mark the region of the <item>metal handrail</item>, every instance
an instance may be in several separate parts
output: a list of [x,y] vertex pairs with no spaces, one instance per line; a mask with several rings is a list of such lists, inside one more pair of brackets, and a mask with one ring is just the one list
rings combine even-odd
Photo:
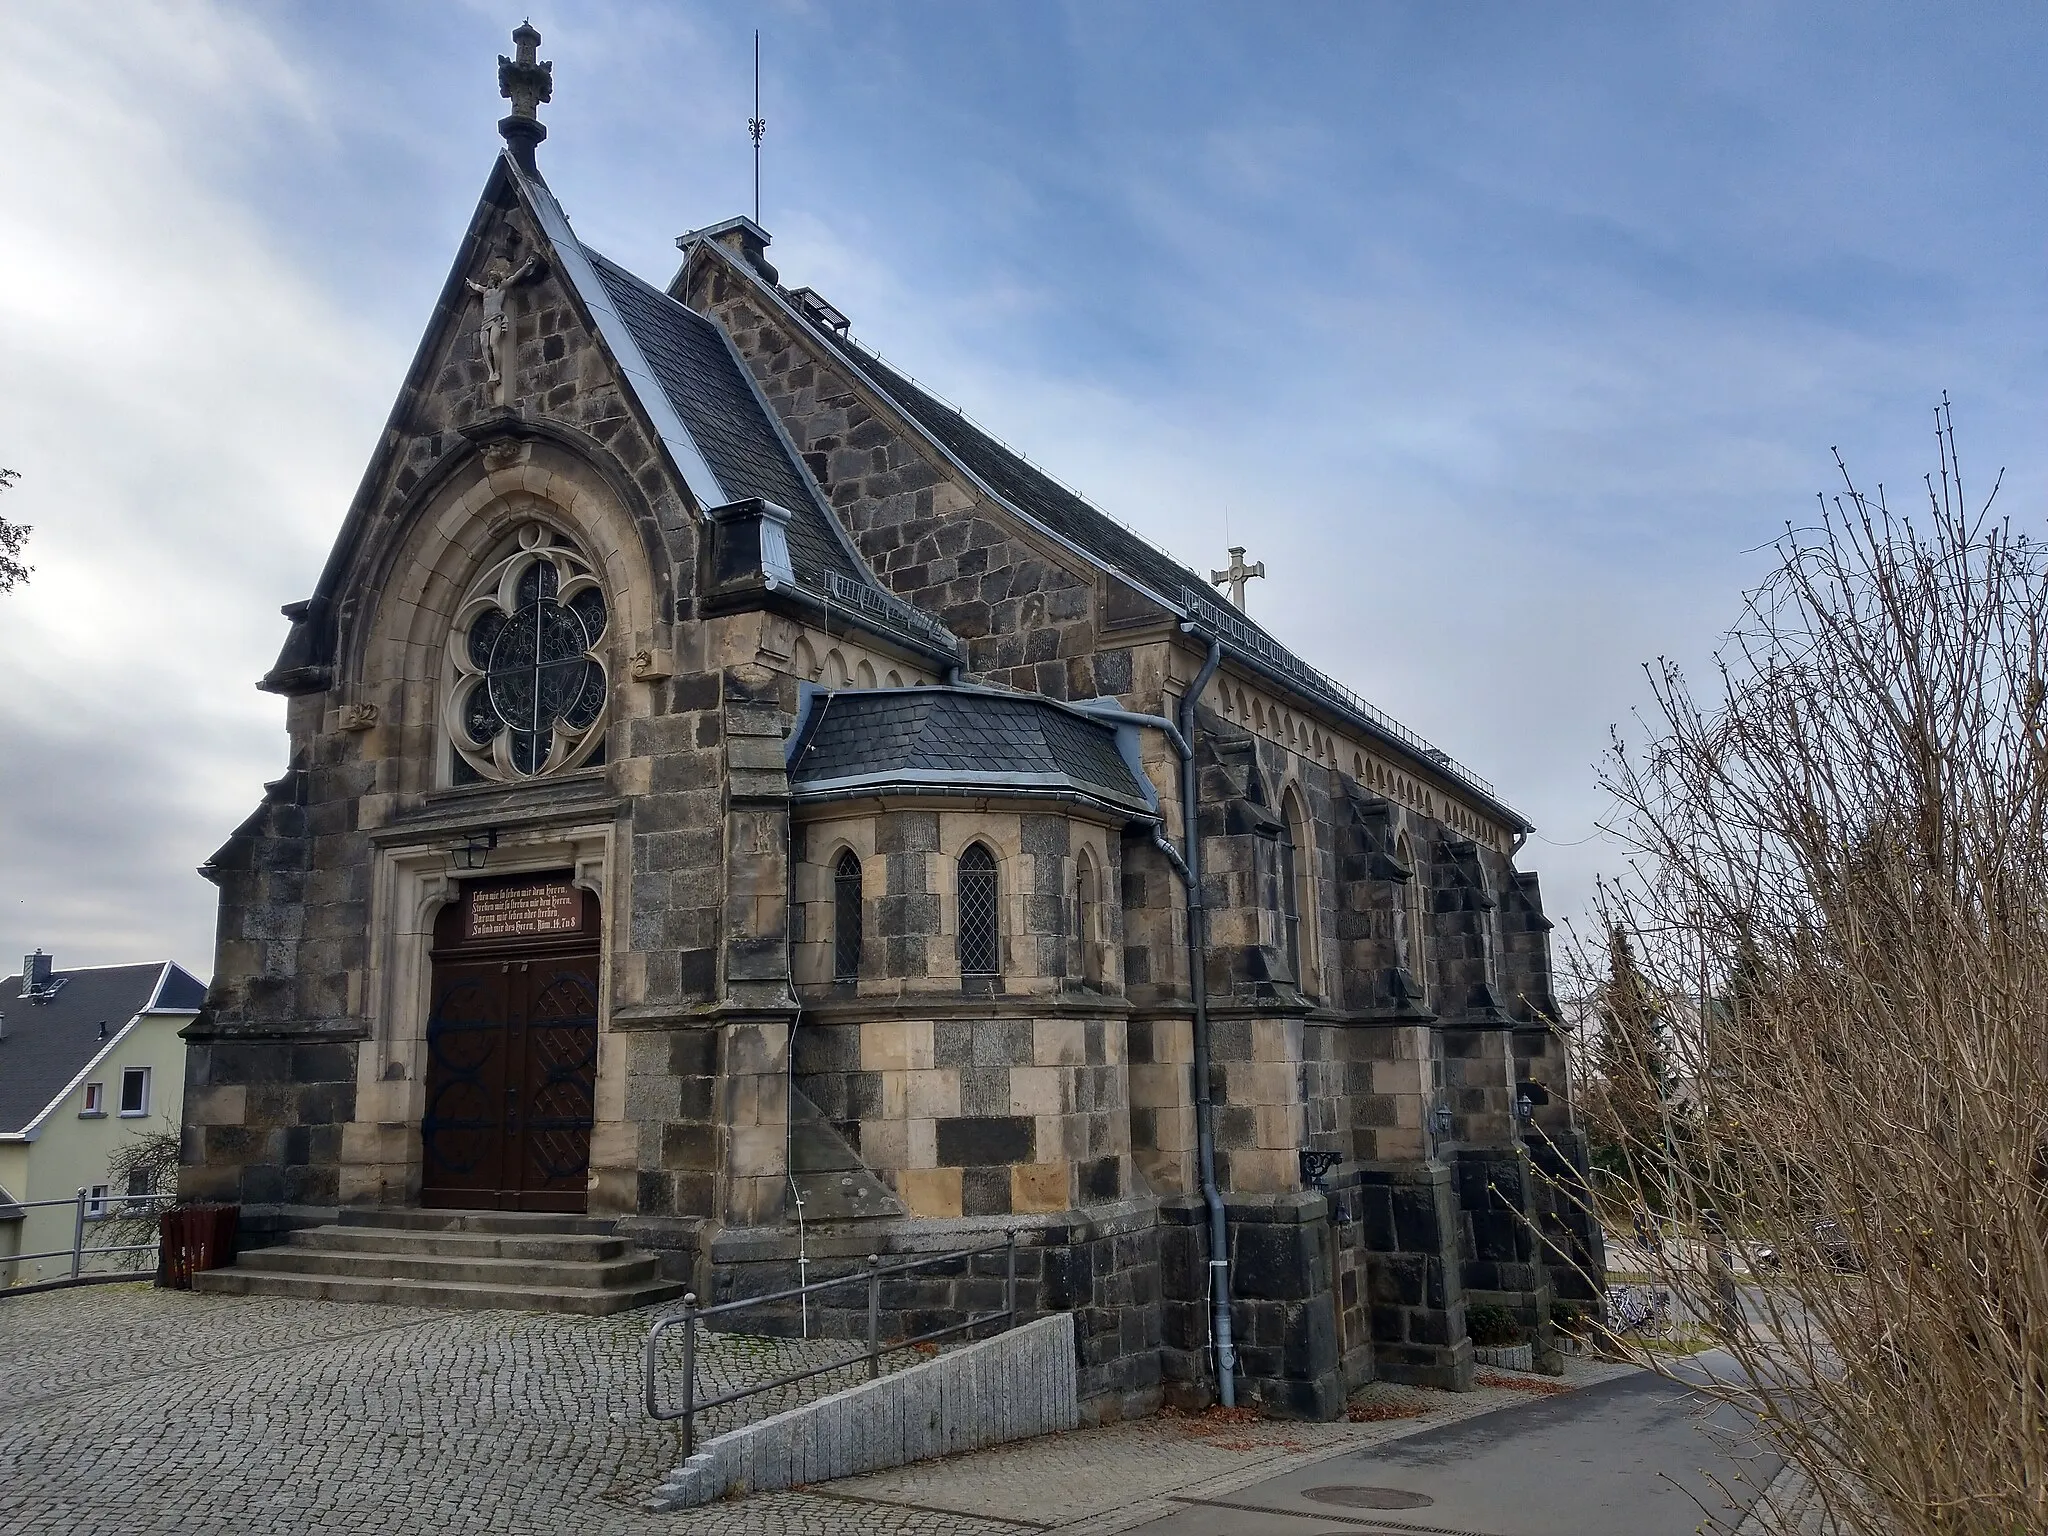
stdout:
[[[1010,1229],[1003,1242],[889,1264],[870,1253],[865,1271],[699,1308],[694,1292],[684,1294],[682,1314],[658,1320],[650,1331],[643,1354],[643,1407],[649,1419],[682,1422],[683,1456],[695,1452],[695,1415],[867,1360],[869,1380],[879,1379],[881,1355],[960,1333],[1001,1318],[1007,1327],[1015,1325],[1017,1232]],[[794,1372],[700,1402],[695,1395],[695,1371],[698,1325],[704,1318],[813,1294],[864,1281],[868,1288],[867,1348],[842,1359]],[[958,1323],[884,1344],[880,1338],[881,1284],[883,1277],[926,1269],[999,1251],[1006,1253],[1003,1309],[970,1316]],[[681,1404],[671,1411],[661,1408],[657,1383],[659,1341],[665,1329],[683,1326]]]
[[70,1280],[81,1279],[85,1259],[94,1255],[156,1250],[161,1240],[137,1244],[88,1246],[83,1241],[88,1220],[104,1219],[104,1209],[99,1217],[87,1215],[89,1205],[107,1206],[112,1204],[161,1203],[168,1207],[173,1197],[162,1193],[138,1195],[105,1195],[90,1198],[88,1187],[80,1187],[73,1198],[21,1201],[11,1200],[7,1203],[15,1209],[22,1210],[68,1206],[76,1208],[73,1243],[66,1249],[0,1255],[0,1265],[25,1262],[38,1259],[66,1257],[71,1259]]

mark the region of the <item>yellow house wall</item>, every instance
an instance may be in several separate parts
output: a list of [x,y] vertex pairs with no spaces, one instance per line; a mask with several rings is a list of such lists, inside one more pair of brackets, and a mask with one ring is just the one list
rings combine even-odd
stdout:
[[[0,1184],[19,1201],[74,1200],[78,1189],[108,1182],[107,1163],[120,1143],[143,1132],[177,1130],[181,1124],[184,1080],[184,1044],[178,1032],[191,1018],[190,1013],[147,1014],[101,1058],[40,1123],[33,1141],[0,1147]],[[68,1276],[76,1206],[30,1208],[22,1221],[8,1224],[18,1232],[17,1254],[63,1249],[63,1257],[14,1263],[11,1283],[29,1283]],[[147,1114],[130,1118],[119,1113],[122,1072],[132,1066],[152,1069]],[[104,1084],[104,1117],[82,1117],[86,1083]],[[85,1240],[88,1247],[108,1241],[89,1220]],[[118,1267],[111,1257],[101,1257],[88,1267],[104,1273]]]

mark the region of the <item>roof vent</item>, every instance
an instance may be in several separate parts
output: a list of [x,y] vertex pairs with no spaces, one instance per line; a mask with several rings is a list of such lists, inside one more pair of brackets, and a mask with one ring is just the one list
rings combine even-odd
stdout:
[[816,324],[845,336],[850,328],[850,319],[839,311],[812,288],[802,287],[793,291],[790,296],[805,317]]

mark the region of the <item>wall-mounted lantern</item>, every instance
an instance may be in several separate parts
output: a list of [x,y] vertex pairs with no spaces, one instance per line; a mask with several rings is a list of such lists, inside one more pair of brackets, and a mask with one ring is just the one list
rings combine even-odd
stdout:
[[495,827],[478,832],[472,832],[452,845],[450,850],[453,861],[458,870],[469,871],[480,870],[485,867],[489,854],[497,845],[497,833]]

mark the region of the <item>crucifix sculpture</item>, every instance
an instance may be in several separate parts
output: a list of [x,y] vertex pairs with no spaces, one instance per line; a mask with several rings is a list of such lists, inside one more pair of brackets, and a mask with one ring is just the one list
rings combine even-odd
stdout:
[[493,261],[486,270],[484,284],[465,277],[465,285],[480,297],[482,310],[479,331],[479,346],[486,365],[494,403],[505,404],[510,393],[507,381],[512,350],[509,344],[510,317],[506,302],[509,291],[535,274],[539,268],[536,258],[530,256],[513,270],[500,261]]
[[1250,579],[1263,579],[1266,573],[1263,561],[1247,565],[1244,559],[1245,546],[1232,546],[1229,551],[1231,558],[1229,569],[1212,572],[1212,583],[1230,586],[1230,601],[1242,612],[1245,607],[1245,586]]

